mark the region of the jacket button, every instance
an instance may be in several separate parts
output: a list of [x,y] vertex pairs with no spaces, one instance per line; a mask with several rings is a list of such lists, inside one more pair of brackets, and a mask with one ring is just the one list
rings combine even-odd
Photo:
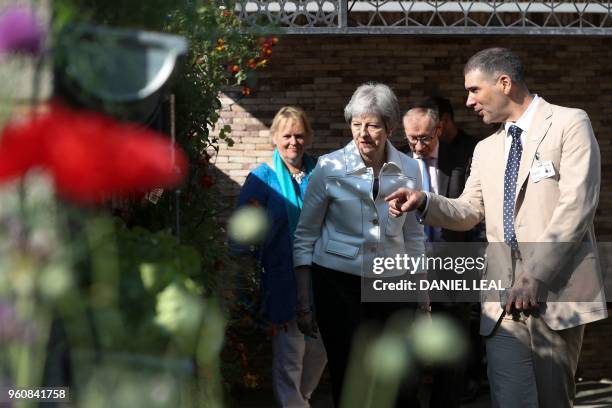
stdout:
[[373,221],[371,221],[373,225],[378,225],[379,222],[377,218],[373,219],[371,220]]

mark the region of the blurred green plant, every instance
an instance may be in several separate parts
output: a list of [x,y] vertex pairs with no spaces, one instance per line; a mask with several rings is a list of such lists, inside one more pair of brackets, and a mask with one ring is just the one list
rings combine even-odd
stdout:
[[[4,226],[0,248],[0,278],[5,284],[0,290],[0,318],[3,322],[0,343],[7,352],[0,356],[4,385],[27,387],[39,386],[49,380],[48,370],[59,357],[53,349],[69,350],[77,401],[84,406],[221,406],[223,402],[219,356],[223,343],[227,315],[220,305],[218,275],[222,274],[226,254],[222,241],[217,238],[220,230],[216,218],[223,205],[215,199],[213,164],[221,139],[231,146],[230,127],[222,126],[212,138],[210,133],[219,123],[219,91],[227,86],[243,86],[244,94],[248,96],[255,71],[265,66],[276,39],[243,32],[229,1],[132,1],[56,0],[53,4],[54,34],[73,23],[101,24],[159,31],[182,35],[188,38],[190,47],[176,81],[176,138],[189,154],[191,170],[190,179],[184,186],[181,200],[175,200],[175,194],[165,193],[158,205],[142,206],[142,201],[135,196],[126,218],[132,225],[141,225],[147,228],[129,228],[113,221],[102,211],[84,210],[56,200],[48,179],[21,182],[3,191],[0,223]],[[180,218],[181,244],[170,230]],[[55,53],[65,45],[57,40],[53,45]],[[57,336],[58,325],[65,334]]]
[[202,255],[202,269],[208,276],[207,287],[213,289],[219,285],[216,275],[224,269],[227,259],[222,228],[219,217],[232,203],[222,201],[216,188],[218,174],[213,167],[221,140],[231,147],[233,143],[230,126],[223,124],[220,115],[220,92],[228,87],[241,87],[244,98],[249,95],[257,79],[257,71],[265,67],[272,53],[272,47],[279,41],[275,36],[263,36],[264,31],[271,31],[273,27],[261,27],[259,31],[247,30],[233,11],[235,2],[231,0],[186,0],[168,1],[164,0],[138,1],[56,0],[54,4],[55,32],[59,32],[71,23],[88,23],[165,32],[184,36],[189,42],[188,55],[180,61],[179,75],[174,80],[176,137],[178,142],[186,151],[190,158],[190,175],[178,195],[165,192],[157,204],[143,206],[140,200],[133,201],[124,216],[132,224],[141,225],[153,230],[172,228],[175,233],[177,217],[181,242],[195,246]]
[[[83,406],[221,406],[223,402],[219,356],[223,345],[228,305],[237,299],[224,285],[225,265],[228,259],[217,217],[228,204],[220,201],[215,192],[214,158],[222,140],[231,147],[230,128],[221,124],[219,92],[229,86],[238,87],[245,98],[252,93],[258,70],[265,67],[278,39],[244,29],[234,13],[234,2],[227,0],[129,1],[57,0],[52,3],[54,46],[58,73],[69,67],[63,65],[61,55],[71,50],[57,35],[70,24],[95,24],[179,34],[189,39],[189,54],[183,59],[175,83],[175,136],[190,157],[190,177],[181,190],[163,193],[156,206],[136,195],[118,211],[128,225],[113,222],[104,211],[83,210],[56,200],[49,180],[24,181],[4,190],[0,221],[6,227],[0,249],[0,280],[7,280],[0,290],[0,318],[5,323],[0,342],[8,352],[0,357],[5,383],[25,387],[38,386],[49,380],[49,359],[60,358],[51,349],[69,350],[79,403]],[[241,367],[246,368],[246,353],[244,347],[239,351]],[[41,83],[34,81],[32,102],[37,102],[36,91]],[[256,382],[248,372],[244,377],[248,385]],[[129,403],[142,394],[142,403]],[[58,325],[65,334],[57,336]],[[180,244],[175,238],[180,229]]]
[[[342,408],[360,407],[365,408],[390,408],[396,406],[396,399],[402,383],[409,384],[418,384],[421,373],[419,371],[424,367],[442,367],[459,363],[467,354],[467,339],[457,323],[447,317],[426,315],[407,310],[398,312],[389,319],[382,330],[374,325],[365,324],[360,327],[353,342],[341,403]],[[416,385],[413,392],[417,392]]]
[[[98,345],[97,353],[104,353],[101,359],[109,377],[104,377],[105,370],[96,372],[91,382],[103,381],[95,387],[100,389],[104,383],[108,383],[113,372],[121,372],[123,377],[134,370],[165,378],[175,384],[167,389],[176,395],[161,406],[187,406],[202,404],[220,405],[222,401],[221,383],[218,374],[218,357],[223,339],[225,321],[214,297],[203,297],[204,287],[193,280],[200,274],[199,254],[191,247],[180,245],[172,235],[165,231],[153,233],[141,228],[128,229],[121,225],[112,225],[107,218],[98,218],[90,225],[88,233],[92,268],[92,282],[80,288],[79,298],[89,300],[87,305]],[[75,350],[92,353],[91,344],[70,344]],[[126,390],[121,400],[118,396],[113,405],[129,406]],[[133,386],[147,386],[149,380],[142,382],[142,374]],[[85,384],[84,398],[91,398],[88,392],[90,385]],[[88,364],[75,367],[75,372],[86,369]],[[192,390],[186,394],[180,392],[182,386]],[[206,381],[195,382],[204,375],[208,377]],[[196,392],[204,392],[205,396],[201,400]],[[191,402],[186,405],[177,404],[182,400]],[[182,381],[171,380],[177,374]],[[106,405],[112,401],[102,398]],[[132,396],[139,394],[132,389]],[[82,359],[76,363],[87,362]]]
[[[240,98],[249,96],[256,86],[258,71],[266,67],[278,38],[269,34],[274,32],[273,27],[245,28],[234,12],[235,4],[234,0],[146,0],[134,1],[112,0],[55,0],[53,4],[54,14],[54,32],[58,33],[70,24],[82,23],[163,32],[184,36],[189,42],[188,54],[179,61],[179,68],[173,84],[176,140],[186,151],[190,159],[190,174],[180,191],[164,192],[155,205],[137,198],[128,203],[123,203],[124,209],[119,214],[132,226],[139,225],[153,231],[170,231],[180,236],[181,243],[196,248],[200,255],[200,272],[191,279],[202,287],[206,295],[220,294],[224,312],[228,312],[229,305],[242,301],[235,293],[235,283],[229,273],[231,260],[224,244],[225,232],[221,224],[223,211],[234,204],[222,200],[218,193],[217,180],[220,174],[215,171],[215,159],[221,142],[232,147],[231,129],[221,118],[220,92],[229,88],[237,92]],[[154,273],[152,267],[145,265],[143,274],[149,276]],[[240,370],[224,370],[231,373]],[[236,350],[243,357],[243,352]]]
[[[0,357],[2,386],[36,387],[58,379],[49,377],[49,370],[63,370],[52,365],[58,362],[55,347],[67,347],[70,361],[71,382],[73,399],[86,406],[133,406],[134,397],[154,407],[223,406],[223,394],[221,386],[219,357],[224,337],[225,319],[215,296],[204,297],[204,287],[195,280],[200,274],[200,255],[191,247],[182,245],[167,231],[153,233],[141,228],[129,229],[98,210],[80,208],[55,200],[48,177],[35,173],[1,191],[0,224],[7,227],[0,230],[0,276],[3,284],[0,290],[0,343],[5,351]],[[64,334],[58,338],[52,327],[63,327]]]

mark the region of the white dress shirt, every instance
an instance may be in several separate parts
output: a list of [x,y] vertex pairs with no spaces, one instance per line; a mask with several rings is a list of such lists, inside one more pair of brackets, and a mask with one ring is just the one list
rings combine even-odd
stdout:
[[521,129],[522,131],[520,138],[522,147],[525,145],[526,135],[528,134],[538,102],[539,102],[540,98],[536,93],[529,106],[521,116],[516,122],[505,122],[504,126],[506,134],[505,141],[505,157],[507,161],[511,147],[512,142],[512,138],[508,131],[511,125],[515,125]]
[[[540,98],[536,93],[533,99],[528,107],[518,120],[515,122],[505,122],[504,127],[506,132],[505,143],[505,157],[507,162],[512,142],[512,137],[510,136],[508,131],[510,126],[514,124],[519,127],[522,131],[520,139],[521,139],[521,145],[524,146],[527,134],[531,125],[536,108]],[[417,211],[417,218],[421,224],[429,208],[429,193],[426,193],[427,197],[425,208],[422,212]],[[437,180],[436,183],[436,190],[433,191],[437,194]]]

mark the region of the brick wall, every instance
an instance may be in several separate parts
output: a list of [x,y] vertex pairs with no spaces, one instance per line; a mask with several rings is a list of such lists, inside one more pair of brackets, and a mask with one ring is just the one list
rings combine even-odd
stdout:
[[[267,68],[260,72],[253,96],[236,100],[224,95],[221,116],[224,123],[232,125],[235,144],[233,148],[221,147],[216,164],[221,173],[218,185],[227,202],[232,202],[250,169],[271,157],[272,150],[268,129],[275,112],[285,104],[297,104],[304,108],[311,117],[315,135],[312,151],[316,154],[325,153],[342,146],[350,140],[350,134],[343,118],[343,109],[356,87],[366,81],[379,81],[388,84],[397,92],[402,108],[406,107],[410,99],[432,94],[445,95],[454,104],[456,121],[471,134],[482,138],[491,133],[491,127],[484,126],[475,115],[464,107],[466,95],[463,85],[462,67],[468,58],[478,50],[492,46],[504,46],[515,50],[526,64],[528,87],[552,103],[582,108],[589,114],[600,145],[602,156],[602,184],[600,204],[596,217],[596,231],[601,241],[612,240],[612,210],[612,188],[612,160],[612,49],[608,39],[594,38],[492,37],[332,36],[292,36],[283,38],[277,46]],[[582,364],[583,376],[612,376],[612,354],[608,351],[612,343],[612,323],[605,322],[587,329]],[[401,129],[392,139],[396,145],[401,143]]]

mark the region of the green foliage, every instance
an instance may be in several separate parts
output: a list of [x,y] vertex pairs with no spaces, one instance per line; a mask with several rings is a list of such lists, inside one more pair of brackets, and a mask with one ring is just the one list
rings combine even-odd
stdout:
[[[162,326],[155,324],[157,295],[172,283],[184,287],[200,276],[200,256],[192,247],[180,245],[172,235],[165,231],[153,233],[139,227],[131,229],[119,228],[117,232],[117,241],[121,288],[120,309],[126,325],[135,329],[143,335],[138,341],[140,348],[143,338],[152,338],[151,334],[158,333],[160,341],[164,338],[167,344],[169,338],[168,333],[161,334]],[[202,285],[194,284],[185,292],[200,296],[204,291]],[[159,348],[160,342],[151,346]]]
[[[218,214],[234,203],[220,202],[215,191],[214,157],[222,140],[229,146],[233,145],[230,126],[220,123],[220,91],[229,86],[239,86],[253,81],[257,70],[265,66],[276,38],[265,38],[252,31],[247,31],[234,12],[234,1],[230,0],[106,0],[56,0],[53,5],[56,18],[55,25],[56,33],[70,23],[84,23],[163,32],[184,36],[189,42],[188,54],[179,61],[178,72],[174,79],[176,139],[190,157],[190,177],[178,193],[165,192],[157,205],[144,206],[140,203],[132,203],[127,218],[131,224],[144,226],[153,230],[172,229],[180,238],[181,242],[195,246],[202,254],[202,270],[209,274],[208,288],[216,287],[212,271],[219,270],[226,253],[219,235]],[[216,128],[215,137],[210,133]],[[251,88],[245,87],[245,95]]]
[[[192,247],[179,244],[174,236],[166,231],[154,233],[139,227],[128,229],[121,223],[113,224],[107,216],[86,220],[83,231],[72,233],[81,242],[72,248],[74,260],[81,276],[79,287],[69,288],[54,303],[67,325],[71,346],[78,350],[86,350],[96,346],[103,352],[125,352],[155,356],[171,354],[188,357],[194,355],[199,330],[205,328],[208,323],[198,318],[191,323],[191,329],[176,333],[166,324],[169,315],[174,325],[182,325],[180,314],[185,305],[190,308],[190,316],[200,316],[206,307],[205,290],[201,282],[200,254]],[[169,288],[177,288],[181,294],[177,302],[170,302],[161,295]],[[91,320],[87,323],[86,314]],[[81,247],[88,247],[86,252]],[[184,347],[185,343],[192,347]]]
[[[231,128],[220,120],[220,92],[228,87],[239,87],[247,97],[258,70],[265,67],[277,38],[262,36],[263,30],[272,31],[269,26],[257,32],[244,28],[234,12],[234,0],[55,0],[53,4],[56,34],[72,22],[160,32],[184,36],[188,41],[188,54],[179,61],[172,89],[175,96],[175,137],[190,157],[190,176],[179,191],[165,191],[157,204],[133,201],[122,215],[129,225],[139,225],[158,233],[152,234],[143,228],[119,229],[117,241],[121,291],[120,304],[121,316],[100,309],[96,320],[112,331],[127,327],[134,328],[134,337],[150,339],[148,347],[152,350],[167,343],[169,338],[154,319],[156,313],[164,314],[172,308],[182,289],[163,291],[178,281],[182,288],[197,288],[207,297],[221,296],[228,304],[235,295],[227,293],[224,283],[227,277],[224,270],[229,258],[223,242],[225,237],[219,223],[220,214],[234,203],[223,202],[215,188],[214,158],[222,140],[230,147],[235,143],[231,138]],[[198,359],[209,359],[201,356],[218,355],[218,347],[209,347],[212,342],[199,342],[197,353]],[[212,337],[210,333],[222,331],[225,321],[218,312],[205,315],[219,318],[216,330],[208,320],[203,336]],[[128,350],[132,350],[130,338],[102,336],[108,347],[115,348],[117,341],[124,342]],[[174,327],[171,321],[162,317],[161,321],[166,329]],[[212,300],[205,300],[208,309],[217,307]],[[163,308],[155,309],[160,295]],[[210,373],[217,372],[212,362]],[[179,237],[181,246],[173,235]]]
[[[231,127],[220,122],[220,91],[229,86],[240,86],[252,83],[256,78],[256,71],[266,65],[276,38],[263,38],[256,32],[244,28],[234,12],[234,0],[130,0],[56,0],[53,7],[56,18],[56,31],[70,23],[84,23],[163,32],[184,36],[189,42],[188,54],[179,62],[178,73],[174,81],[176,137],[181,146],[186,150],[190,158],[190,175],[182,190],[178,201],[174,195],[166,193],[157,206],[145,209],[134,206],[131,217],[135,223],[156,230],[175,227],[178,212],[181,241],[194,245],[200,249],[204,257],[202,267],[208,271],[224,254],[217,238],[220,229],[216,222],[218,212],[231,203],[216,202],[214,193],[215,175],[213,171],[214,157],[219,148],[219,141],[225,141],[230,148],[235,142],[231,139]],[[244,86],[245,96],[250,92],[250,87]],[[215,137],[210,133],[216,128]]]

